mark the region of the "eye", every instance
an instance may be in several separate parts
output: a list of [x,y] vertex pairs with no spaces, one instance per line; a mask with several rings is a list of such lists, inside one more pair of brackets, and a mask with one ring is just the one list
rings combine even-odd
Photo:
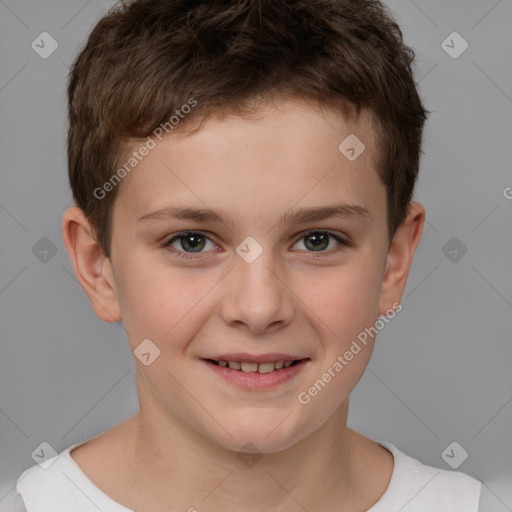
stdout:
[[[305,241],[304,245],[307,252],[326,252],[330,253],[337,252],[344,249],[344,246],[348,246],[350,244],[337,235],[328,231],[314,230],[310,230],[302,234],[300,241],[304,240]],[[337,245],[332,251],[325,251],[330,245],[330,239],[334,239]]]
[[[174,255],[181,258],[192,259],[198,258],[193,254],[201,254],[209,251],[204,251],[208,244],[211,244],[210,249],[214,249],[218,246],[204,233],[199,231],[188,231],[174,236],[164,243],[164,247],[172,248]],[[305,252],[317,252],[331,254],[340,251],[351,244],[330,231],[310,230],[301,234],[301,237],[295,245],[304,240]],[[335,245],[334,249],[332,249],[331,245]],[[337,243],[331,244],[332,240]],[[326,251],[330,247],[332,250]]]
[[187,254],[199,253],[199,255],[208,243],[211,243],[213,250],[216,246],[203,232],[191,231],[190,232],[182,233],[172,237],[172,238],[163,245],[166,247],[173,247],[176,256],[186,258],[194,258],[194,256],[188,256]]

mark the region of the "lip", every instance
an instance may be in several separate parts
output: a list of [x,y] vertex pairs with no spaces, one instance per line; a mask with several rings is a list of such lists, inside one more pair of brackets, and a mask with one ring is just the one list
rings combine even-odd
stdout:
[[[298,362],[290,366],[270,373],[262,374],[255,372],[245,372],[227,367],[222,367],[206,359],[201,360],[216,376],[242,389],[251,391],[268,390],[278,387],[289,381],[302,372],[310,361],[310,358],[296,358]],[[239,360],[240,354],[236,354],[236,358],[227,359],[233,361],[260,362],[271,362],[281,360],[292,360],[294,357],[286,356],[287,359],[281,354],[272,354],[266,355],[267,360],[263,360],[263,356],[254,356],[251,358],[247,358],[247,354]],[[277,355],[279,358],[272,358]],[[208,358],[217,360],[217,358]]]
[[246,353],[229,353],[216,356],[208,356],[201,359],[210,359],[218,361],[220,360],[229,361],[235,361],[257,363],[266,363],[278,361],[298,360],[305,359],[303,356],[280,353],[268,353],[259,355]]

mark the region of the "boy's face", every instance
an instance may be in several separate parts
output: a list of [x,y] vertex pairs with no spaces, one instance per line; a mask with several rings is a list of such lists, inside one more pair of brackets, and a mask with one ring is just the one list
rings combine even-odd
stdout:
[[[277,110],[262,106],[260,119],[248,120],[233,116],[209,120],[197,133],[186,136],[176,133],[158,143],[122,183],[113,210],[112,283],[132,351],[148,338],[161,352],[148,367],[136,359],[142,413],[199,432],[220,445],[237,450],[250,441],[262,452],[281,451],[346,413],[349,394],[366,368],[373,345],[370,335],[349,361],[344,355],[361,333],[400,300],[405,282],[385,274],[401,262],[399,253],[392,262],[387,250],[386,191],[375,170],[373,134],[368,124],[350,125],[332,112],[322,113],[313,106],[284,102]],[[227,369],[208,361],[228,360],[254,362],[301,360],[287,369],[261,374]],[[295,213],[343,205],[355,206],[361,213],[293,220]],[[337,149],[341,142],[353,132],[367,147],[353,162]],[[214,211],[226,221],[172,218],[168,209]],[[317,393],[308,391],[325,373],[329,373]],[[146,343],[144,351],[154,356],[153,345]],[[190,231],[201,232],[175,239],[171,238]],[[410,261],[404,261],[403,267],[406,279]],[[306,229],[322,232],[307,236]],[[342,369],[334,363],[343,359]]]

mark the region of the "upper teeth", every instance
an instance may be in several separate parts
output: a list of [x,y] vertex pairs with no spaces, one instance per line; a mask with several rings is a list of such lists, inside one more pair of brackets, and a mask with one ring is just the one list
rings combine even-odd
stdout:
[[240,370],[244,372],[248,372],[269,373],[275,370],[278,370],[284,367],[288,367],[294,362],[293,360],[283,361],[270,362],[266,363],[258,363],[239,361],[231,361],[219,360],[218,362],[219,366],[225,367],[229,366],[230,369]]

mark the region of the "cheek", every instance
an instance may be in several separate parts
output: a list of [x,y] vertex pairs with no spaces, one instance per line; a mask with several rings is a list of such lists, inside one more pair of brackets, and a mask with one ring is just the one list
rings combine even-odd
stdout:
[[[142,340],[148,338],[154,341],[159,347],[164,348],[172,341],[174,347],[179,339],[187,339],[195,326],[190,322],[197,314],[199,305],[205,296],[215,283],[212,279],[201,279],[196,275],[184,276],[161,265],[140,264],[127,260],[121,270],[122,280],[122,286],[118,288],[118,294],[123,320],[132,349]],[[139,260],[144,262],[144,257]]]
[[361,258],[357,263],[341,266],[329,273],[320,274],[312,279],[306,279],[297,289],[297,295],[315,314],[319,322],[325,324],[327,336],[332,336],[340,341],[344,341],[353,336],[369,325],[373,324],[377,318],[380,280],[380,275],[375,261]]
[[360,260],[360,264],[339,268],[336,274],[322,280],[322,286],[308,295],[317,318],[316,324],[330,327],[327,329],[322,326],[319,336],[323,349],[316,372],[303,389],[298,390],[297,399],[313,422],[320,424],[322,420],[334,413],[347,398],[362,376],[371,356],[374,341],[370,334],[369,327],[374,325],[377,319],[379,274],[377,267],[371,260]]

